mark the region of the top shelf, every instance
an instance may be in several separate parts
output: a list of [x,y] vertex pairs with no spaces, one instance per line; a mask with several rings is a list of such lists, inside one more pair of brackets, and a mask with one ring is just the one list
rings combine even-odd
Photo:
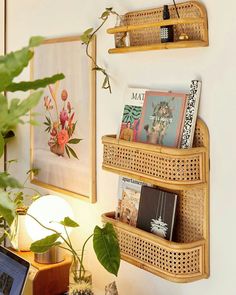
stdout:
[[[162,19],[163,8],[158,8],[140,11],[130,12],[124,15],[124,25],[118,27],[110,28],[106,31],[110,34],[114,34],[116,38],[125,38],[129,37],[129,46],[120,46],[115,48],[109,49],[108,53],[122,53],[138,51],[182,48],[199,47],[208,46],[207,14],[203,5],[196,1],[190,1],[177,4],[177,8],[181,18],[177,18],[176,11],[174,5],[169,5],[170,19],[166,20]],[[174,35],[175,37],[174,42],[165,43],[161,43],[160,38],[160,26],[174,25]],[[179,41],[179,37],[182,33],[187,34],[189,38],[189,40]]]

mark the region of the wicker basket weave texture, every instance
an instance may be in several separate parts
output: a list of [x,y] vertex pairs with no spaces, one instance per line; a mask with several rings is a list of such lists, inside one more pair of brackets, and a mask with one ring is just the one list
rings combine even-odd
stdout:
[[[203,168],[204,154],[201,152],[190,153],[183,156],[182,152],[179,149],[180,154],[173,154],[158,153],[153,149],[145,150],[135,143],[133,145],[117,144],[117,141],[111,142],[104,140],[104,144],[103,165],[125,171],[147,176],[162,182],[189,184],[190,183],[200,183],[204,182],[204,174],[202,170]],[[200,146],[205,146],[204,138],[206,138],[207,129],[203,126],[199,120],[197,122],[194,143],[196,147]]]
[[158,269],[159,272],[167,273],[174,276],[179,275],[183,276],[188,275],[198,274],[202,272],[201,258],[202,254],[202,247],[196,247],[192,249],[183,250],[181,249],[171,249],[151,241],[151,240],[146,239],[140,235],[136,235],[124,230],[120,228],[116,228],[118,235],[119,242],[121,253],[125,256],[129,256],[140,262],[145,264],[154,269]]
[[[150,23],[162,21],[163,19],[163,7],[159,8],[130,12],[125,15],[125,25],[133,25]],[[129,36],[130,42],[130,46],[148,45],[153,44],[160,43],[160,28],[156,27],[152,28],[148,28],[140,30],[130,31]],[[174,31],[175,41],[177,41],[178,37],[181,33],[185,33],[189,36],[189,40],[204,40],[204,27],[202,23],[197,23],[193,24],[188,24],[174,25]],[[177,5],[180,18],[197,18],[202,16],[201,11],[195,2],[190,1],[178,4]],[[169,8],[170,14],[170,18],[177,18],[175,7],[172,4]]]

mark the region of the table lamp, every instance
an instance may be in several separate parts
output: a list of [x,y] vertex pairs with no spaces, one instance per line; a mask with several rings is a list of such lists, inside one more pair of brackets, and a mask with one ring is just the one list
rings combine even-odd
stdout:
[[[73,213],[72,209],[68,203],[63,199],[57,196],[53,195],[47,195],[41,197],[33,202],[31,206],[29,207],[28,212],[29,215],[26,216],[26,229],[33,242],[44,238],[49,235],[53,234],[53,232],[42,227],[39,223],[29,216],[30,215],[37,219],[40,223],[47,227],[51,228],[61,233],[66,239],[66,233],[63,225],[58,223],[63,220],[67,216],[73,219]],[[64,260],[61,249],[58,247],[52,247],[50,250],[44,253],[36,253],[34,258],[36,262],[43,263],[57,263]],[[66,229],[69,235],[71,228]]]

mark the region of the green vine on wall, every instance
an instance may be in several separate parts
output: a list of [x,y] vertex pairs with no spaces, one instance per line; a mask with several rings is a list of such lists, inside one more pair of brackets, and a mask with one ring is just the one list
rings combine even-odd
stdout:
[[112,7],[110,8],[106,8],[106,9],[102,14],[100,17],[101,21],[101,24],[96,28],[95,29],[93,28],[86,29],[83,33],[81,37],[82,42],[86,45],[86,54],[92,61],[95,66],[94,66],[93,70],[101,72],[104,76],[104,78],[102,86],[103,89],[108,89],[110,93],[112,92],[111,89],[110,77],[109,76],[104,68],[98,65],[94,59],[89,53],[89,46],[91,41],[96,33],[101,29],[108,19],[110,15],[115,15],[119,17],[121,16],[116,12],[114,11]]

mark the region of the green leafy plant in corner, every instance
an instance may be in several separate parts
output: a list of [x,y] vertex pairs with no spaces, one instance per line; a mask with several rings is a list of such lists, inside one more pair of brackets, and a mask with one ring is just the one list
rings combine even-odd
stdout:
[[[4,149],[9,140],[15,136],[15,130],[18,124],[25,124],[25,116],[31,109],[37,105],[42,95],[42,91],[34,91],[24,99],[14,98],[9,101],[6,96],[6,92],[10,92],[36,90],[42,88],[59,80],[64,79],[64,75],[61,73],[46,78],[33,81],[27,81],[15,82],[14,79],[19,76],[28,65],[34,54],[33,48],[40,45],[43,41],[45,39],[39,36],[35,36],[30,39],[28,46],[16,51],[0,57],[0,158],[3,157]],[[3,226],[4,221],[10,227],[17,215],[17,209],[19,206],[19,200],[22,196],[20,194],[16,195],[12,191],[12,189],[22,189],[24,185],[22,185],[6,171],[0,171],[0,226]],[[5,233],[0,237],[0,241],[5,237],[6,233]]]
[[[86,245],[91,238],[93,238],[93,247],[98,260],[105,269],[109,272],[117,276],[120,264],[120,251],[117,236],[113,227],[111,223],[106,223],[102,229],[98,225],[94,229],[93,234],[88,237],[83,244],[82,249],[80,254],[75,250],[70,239],[68,234],[67,227],[78,228],[79,224],[70,218],[66,216],[60,223],[64,227],[66,235],[66,239],[62,234],[56,230],[48,227],[44,225],[32,216],[33,215],[27,214],[37,222],[44,228],[51,231],[52,234],[40,240],[34,242],[31,246],[30,250],[36,253],[41,253],[45,252],[54,246],[58,246],[68,251],[72,254],[73,258],[74,264],[79,266],[74,268],[73,274],[75,281],[82,280],[85,273],[84,260],[84,254]],[[61,239],[64,243],[62,245]]]
[[100,17],[101,20],[101,24],[96,28],[95,29],[93,28],[86,29],[83,33],[81,37],[82,42],[86,45],[86,54],[92,61],[95,66],[94,66],[93,70],[100,72],[104,75],[104,80],[102,86],[103,89],[108,89],[111,94],[111,85],[109,76],[106,71],[105,69],[98,65],[94,59],[89,53],[89,46],[94,36],[101,28],[106,22],[108,19],[110,15],[115,15],[119,17],[121,16],[111,8],[106,8],[105,10]]

